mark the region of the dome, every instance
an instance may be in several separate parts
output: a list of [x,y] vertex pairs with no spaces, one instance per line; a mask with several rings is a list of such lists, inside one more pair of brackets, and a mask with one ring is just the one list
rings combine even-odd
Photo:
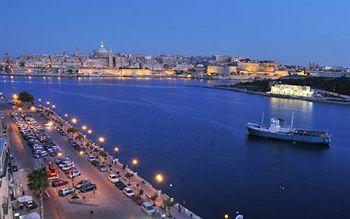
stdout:
[[98,50],[97,51],[98,54],[107,54],[108,52],[104,47],[104,46],[103,42],[101,42]]

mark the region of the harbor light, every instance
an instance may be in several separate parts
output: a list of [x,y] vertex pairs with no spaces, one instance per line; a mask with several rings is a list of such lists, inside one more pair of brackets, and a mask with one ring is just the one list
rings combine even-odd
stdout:
[[88,134],[92,134],[92,130],[90,129],[86,132],[88,132]]
[[37,100],[40,102],[43,100],[40,98]]
[[82,127],[83,130],[86,130],[87,128],[86,124],[85,126],[84,124]]
[[72,123],[76,124],[77,123],[77,119],[76,118],[72,118],[71,121]]
[[52,108],[56,108],[56,106],[54,105],[52,105]]
[[50,101],[47,101],[46,104],[49,105],[50,105]]
[[105,142],[105,138],[103,137],[99,137],[98,140],[100,143],[104,143]]
[[155,177],[156,182],[161,183],[164,181],[164,178],[162,174],[157,174]]
[[117,145],[114,149],[115,152],[119,152],[119,147]]
[[136,159],[132,159],[132,164],[136,166],[137,164],[138,166],[139,161]]

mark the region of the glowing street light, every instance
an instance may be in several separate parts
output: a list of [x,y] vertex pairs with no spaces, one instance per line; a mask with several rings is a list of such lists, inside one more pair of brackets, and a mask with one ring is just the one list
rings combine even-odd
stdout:
[[88,134],[92,134],[92,130],[90,129],[86,132],[88,132]]
[[64,114],[65,117],[68,117],[68,114]]
[[156,182],[158,183],[162,183],[164,180],[164,176],[161,174],[157,174],[155,177]]
[[35,112],[36,108],[33,106],[31,106],[30,110],[33,112]]
[[62,155],[62,152],[58,152],[57,155],[59,157],[63,156]]
[[76,118],[72,118],[71,121],[72,123],[76,124],[77,123],[77,119]]
[[100,143],[104,143],[105,142],[105,138],[103,137],[99,137],[98,140]]
[[40,102],[43,100],[40,98],[37,100]]
[[119,152],[119,147],[117,145],[114,149],[114,150],[116,153]]
[[228,219],[229,217],[228,213],[227,215],[226,213],[224,216],[225,219]]
[[134,166],[138,165],[139,161],[136,159],[132,159],[132,163]]
[[47,101],[46,104],[49,105],[50,105],[50,101]]
[[18,95],[17,94],[13,94],[12,98],[14,99],[18,99]]
[[54,105],[52,105],[52,108],[56,108],[56,106]]
[[82,127],[83,130],[86,130],[87,128],[86,124],[85,126],[84,124]]
[[84,151],[80,151],[79,154],[82,155],[84,154]]

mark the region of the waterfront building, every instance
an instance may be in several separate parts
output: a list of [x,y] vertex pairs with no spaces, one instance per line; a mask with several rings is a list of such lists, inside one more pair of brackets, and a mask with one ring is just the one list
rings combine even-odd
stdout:
[[333,78],[344,77],[350,77],[350,72],[349,70],[347,70],[342,71],[310,71],[310,75],[316,77],[329,77]]
[[271,86],[271,91],[267,93],[273,94],[284,95],[292,96],[305,97],[310,97],[314,96],[314,93],[313,88],[312,90],[310,86],[289,85],[287,84],[273,84],[275,85]]

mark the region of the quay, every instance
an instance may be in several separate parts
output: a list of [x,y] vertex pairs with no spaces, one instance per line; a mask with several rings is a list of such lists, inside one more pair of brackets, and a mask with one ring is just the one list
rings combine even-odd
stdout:
[[[54,142],[61,147],[63,156],[68,156],[73,160],[75,165],[81,172],[81,177],[74,180],[77,182],[82,179],[88,179],[97,185],[97,190],[93,192],[78,194],[82,198],[77,202],[73,202],[67,198],[62,197],[58,197],[58,189],[51,187],[46,191],[44,199],[44,210],[46,218],[155,218],[163,218],[168,217],[168,213],[174,218],[193,218],[197,219],[201,218],[177,202],[171,207],[169,212],[164,205],[165,200],[173,200],[169,196],[154,188],[153,185],[145,180],[114,157],[110,155],[80,132],[68,132],[65,130],[75,127],[53,111],[45,107],[38,105],[33,105],[37,110],[33,111],[28,107],[17,108],[6,102],[0,103],[0,110],[4,112],[4,120],[10,140],[9,146],[18,167],[18,171],[13,174],[15,188],[16,192],[15,197],[25,194],[32,195],[36,203],[39,203],[38,198],[26,187],[26,176],[30,171],[43,165],[42,161],[34,159],[31,155],[31,151],[22,137],[14,121],[10,119],[10,113],[15,111],[27,114],[34,118],[43,128],[48,120],[53,122],[53,126],[58,127],[64,131],[66,135],[61,135],[54,129],[44,129]],[[118,176],[119,180],[132,189],[136,195],[143,189],[142,199],[151,202],[159,214],[149,216],[143,212],[139,206],[128,198],[113,184],[107,180],[108,174],[114,174]],[[88,159],[88,155],[94,155],[104,164],[109,167],[106,172],[101,172],[92,166]],[[78,152],[68,143],[68,139],[75,139],[78,144],[86,148],[87,153],[82,153]],[[59,178],[74,182],[66,177],[60,169],[59,174]],[[101,152],[106,154],[106,156],[101,156]],[[45,116],[40,115],[38,112],[42,112]],[[127,177],[128,174],[133,176]]]

